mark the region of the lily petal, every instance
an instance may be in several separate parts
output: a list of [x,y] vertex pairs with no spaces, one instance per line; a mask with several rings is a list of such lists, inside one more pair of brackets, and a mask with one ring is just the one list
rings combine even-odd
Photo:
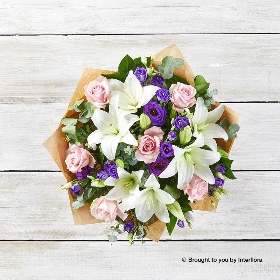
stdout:
[[138,102],[138,106],[137,106],[138,108],[141,107],[145,105],[152,99],[156,92],[159,88],[159,87],[151,85],[150,85],[143,87],[143,92],[141,97]]
[[204,166],[208,165],[208,166],[213,164],[220,160],[220,154],[217,152],[206,150],[198,148],[192,148],[189,154],[190,154],[195,164],[204,165]]
[[134,96],[136,100],[140,100],[140,99],[142,96],[143,90],[141,84],[132,71],[129,71],[129,73],[124,83],[125,91],[126,94],[132,96]]
[[175,200],[170,194],[160,189],[156,189],[156,191],[154,188],[154,194],[156,199],[159,201],[164,204],[172,204]]
[[131,145],[136,146],[138,146],[138,142],[133,135],[130,132],[128,133],[123,137],[121,138],[121,142]]
[[110,160],[114,160],[118,144],[120,141],[121,136],[120,135],[116,135],[110,134],[104,136],[102,141],[101,144],[102,151],[106,157]]
[[167,167],[159,176],[161,178],[168,178],[174,176],[177,172],[177,164],[176,157],[174,157]]
[[118,91],[122,91],[124,87],[122,82],[116,79],[108,79],[109,87],[111,92]]
[[204,140],[205,144],[206,145],[212,149],[213,151],[217,151],[217,144],[215,140],[213,139],[206,139]]
[[219,120],[222,115],[224,111],[224,106],[225,105],[221,104],[213,110],[209,112],[208,111],[208,116],[206,122],[209,123],[215,123]]
[[183,160],[178,161],[177,165],[178,171],[178,183],[177,188],[183,190],[186,186],[191,180],[193,176],[194,170],[194,166],[192,162],[191,161],[184,158]]
[[149,220],[153,215],[155,212],[155,203],[151,190],[147,189],[147,192],[141,191],[141,197],[144,201],[141,203],[135,206],[135,211],[137,219],[143,222],[145,222]]
[[144,186],[147,188],[160,189],[160,185],[155,176],[153,175],[155,174],[151,174],[147,180]]
[[115,186],[116,182],[118,179],[116,179],[112,177],[108,177],[104,182],[105,185],[108,186]]
[[198,97],[196,102],[196,106],[194,114],[192,121],[195,124],[200,125],[204,124],[206,120],[208,115],[208,111],[206,106],[204,104],[204,100],[200,97]]
[[170,221],[169,215],[168,212],[166,205],[161,203],[158,201],[156,201],[155,210],[155,214],[159,220],[160,220],[165,223],[169,223]]
[[124,185],[126,181],[125,179],[119,179],[114,188],[113,187],[105,197],[111,200],[116,200],[120,199],[129,195],[129,193],[128,189],[125,188]]
[[213,174],[210,169],[209,166],[204,166],[197,164],[196,164],[194,168],[194,173],[198,176],[204,180],[208,183],[210,184],[214,184],[215,182],[215,180]]
[[204,144],[204,138],[203,134],[198,134],[198,135],[195,141],[190,145],[187,147],[202,147]]
[[89,135],[87,140],[89,145],[91,146],[95,146],[93,145],[97,144],[101,143],[104,137],[103,133],[100,131],[96,130]]
[[98,129],[100,131],[105,134],[111,134],[112,132],[113,131],[109,128],[112,127],[117,127],[117,121],[115,117],[109,113],[105,112],[105,111],[100,109],[96,109],[92,117],[92,120],[95,125]]
[[228,140],[228,135],[224,129],[220,126],[216,124],[212,123],[211,123],[203,130],[203,134],[206,139],[217,138],[223,138],[225,141]]

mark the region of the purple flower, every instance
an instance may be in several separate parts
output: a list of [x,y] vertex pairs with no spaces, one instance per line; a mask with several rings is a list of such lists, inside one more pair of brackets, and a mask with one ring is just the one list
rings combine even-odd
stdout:
[[105,171],[99,171],[96,175],[96,179],[103,180],[107,179],[109,176],[109,174]]
[[171,131],[167,134],[169,135],[167,136],[170,141],[171,139],[171,141],[176,139],[177,137],[177,135],[175,131]]
[[164,124],[167,111],[156,102],[152,101],[149,101],[143,108],[143,112],[150,118],[152,126],[161,126]]
[[158,75],[156,75],[152,78],[151,83],[151,84],[159,87],[162,87],[165,81],[165,80],[162,76]]
[[107,173],[113,178],[118,179],[119,177],[117,172],[117,168],[116,164],[112,161],[107,160],[104,164],[104,168]]
[[147,164],[150,174],[153,174],[157,176],[161,174],[167,167],[169,164],[169,160],[165,158],[159,157],[158,157],[155,162],[148,164]]
[[170,99],[171,95],[169,91],[169,90],[162,88],[161,88],[156,91],[156,95],[158,99],[159,100],[165,102],[166,102]]
[[133,221],[129,220],[131,221],[127,221],[124,225],[124,231],[128,232],[129,233],[133,230],[134,226],[134,225]]
[[165,158],[174,156],[174,151],[171,143],[169,142],[161,142],[160,149],[160,153],[162,158]]
[[220,174],[225,174],[227,170],[226,166],[223,164],[218,164],[215,168],[216,171],[222,173]]
[[179,219],[177,223],[178,227],[183,228],[185,227],[184,221],[180,220]]
[[82,189],[81,185],[80,184],[77,184],[73,185],[71,188],[70,186],[70,190],[73,194],[78,195]]
[[217,177],[215,177],[215,184],[213,185],[218,186],[223,186],[224,184],[224,179]]
[[84,179],[93,172],[94,168],[91,168],[89,165],[84,167],[81,170],[81,172],[77,172],[76,175],[76,176],[78,180],[82,180]]
[[173,123],[175,127],[176,130],[181,130],[188,125],[189,125],[189,119],[185,117],[179,116],[180,117],[176,117]]
[[136,76],[140,83],[142,83],[146,81],[147,77],[147,70],[143,67],[137,67],[135,71],[134,70],[134,75]]

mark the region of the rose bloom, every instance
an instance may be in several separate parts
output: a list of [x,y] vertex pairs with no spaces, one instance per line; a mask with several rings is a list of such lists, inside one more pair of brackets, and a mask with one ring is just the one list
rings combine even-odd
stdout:
[[154,126],[144,131],[144,136],[140,136],[138,140],[139,144],[137,151],[135,152],[135,156],[138,161],[144,161],[145,163],[149,163],[153,162],[157,159],[160,149],[160,142],[162,139],[164,132],[158,127]]
[[100,76],[94,80],[89,83],[85,88],[85,95],[88,101],[92,103],[95,109],[100,108],[104,109],[109,101],[109,95],[110,91],[108,81],[106,77]]
[[184,189],[184,193],[189,195],[189,199],[192,203],[195,199],[197,200],[201,200],[205,198],[208,192],[208,183],[196,175],[194,174],[193,178],[191,180]]
[[94,157],[85,149],[82,146],[70,145],[66,152],[67,154],[65,162],[68,170],[73,173],[81,172],[83,167],[88,166],[92,168],[94,167],[95,161]]
[[173,92],[171,98],[172,103],[174,104],[174,108],[177,112],[182,113],[184,110],[184,108],[189,108],[193,106],[196,102],[195,96],[196,92],[196,89],[190,85],[186,85],[182,83],[178,82],[176,83],[178,84],[172,84],[170,88]]
[[128,215],[121,210],[117,202],[113,200],[109,200],[105,198],[107,197],[102,196],[94,201],[94,205],[91,210],[91,215],[97,219],[101,220],[105,220],[105,222],[113,222],[116,218],[116,216],[119,216],[122,220],[126,219]]

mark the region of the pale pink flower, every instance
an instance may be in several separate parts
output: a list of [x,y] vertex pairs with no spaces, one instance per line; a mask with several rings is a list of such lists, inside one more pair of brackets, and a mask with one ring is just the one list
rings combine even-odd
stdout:
[[156,136],[159,137],[160,140],[164,139],[163,138],[164,133],[160,127],[154,126],[150,128],[146,130],[145,129],[144,135]]
[[171,100],[172,104],[173,102],[174,108],[177,112],[182,113],[184,110],[184,108],[189,108],[193,106],[196,102],[195,96],[196,92],[196,89],[190,85],[186,85],[182,83],[178,82],[176,83],[178,84],[172,84],[170,88],[172,92]]
[[104,109],[109,101],[110,97],[109,95],[110,91],[108,81],[106,77],[100,76],[94,80],[89,83],[85,88],[85,95],[88,101],[92,103],[95,109],[100,108]]
[[184,193],[189,195],[189,199],[192,203],[195,199],[198,200],[203,200],[206,196],[208,192],[208,183],[196,175],[194,174],[191,180],[184,189]]
[[65,162],[68,170],[73,173],[81,172],[83,167],[88,166],[88,165],[92,168],[94,167],[95,161],[94,157],[85,149],[82,146],[70,145],[66,152],[67,156]]
[[105,220],[105,222],[113,222],[116,218],[116,216],[119,216],[122,220],[126,219],[128,215],[121,210],[117,202],[113,200],[108,200],[103,196],[99,198],[97,198],[94,202],[94,204],[91,210],[91,215],[97,219],[101,220]]

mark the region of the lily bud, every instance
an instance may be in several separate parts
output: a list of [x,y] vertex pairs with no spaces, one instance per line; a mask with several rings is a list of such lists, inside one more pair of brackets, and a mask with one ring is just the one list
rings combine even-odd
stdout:
[[175,110],[173,108],[170,112],[170,119],[175,119],[177,116],[177,114]]
[[115,164],[116,162],[117,167],[124,168],[124,163],[121,159],[117,158],[119,159],[116,159]]
[[144,130],[148,128],[150,126],[151,122],[150,118],[145,114],[142,113],[140,116],[140,127]]
[[192,136],[192,134],[190,126],[186,126],[183,130],[180,131],[179,136],[180,144],[185,145],[189,142]]
[[73,186],[73,182],[71,181],[63,185],[59,186],[59,189],[62,190],[67,190]]
[[146,67],[147,63],[147,59],[146,56],[141,56],[141,61]]

